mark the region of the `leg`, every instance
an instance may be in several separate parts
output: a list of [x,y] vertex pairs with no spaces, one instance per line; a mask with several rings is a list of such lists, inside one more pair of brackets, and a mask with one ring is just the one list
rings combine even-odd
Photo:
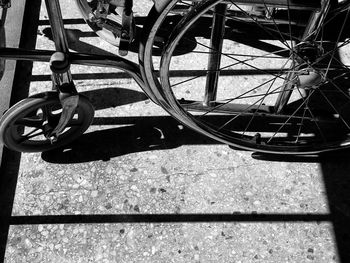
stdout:
[[79,97],[74,85],[70,70],[69,55],[69,49],[66,34],[64,27],[59,1],[60,0],[45,0],[50,22],[56,50],[50,61],[50,67],[52,71],[53,88],[58,90],[60,99],[62,106],[62,113],[59,121],[56,127],[52,127],[53,130],[46,135],[53,142],[55,142],[60,134],[65,128],[72,117],[78,104]]

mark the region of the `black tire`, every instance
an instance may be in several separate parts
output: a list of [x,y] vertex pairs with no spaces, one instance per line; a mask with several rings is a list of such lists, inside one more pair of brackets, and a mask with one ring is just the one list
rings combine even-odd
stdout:
[[[328,14],[320,20],[320,26],[308,31],[310,10],[295,10],[285,6],[272,11],[266,5],[259,9],[254,6],[241,6],[231,2],[216,0],[204,0],[183,12],[183,17],[168,35],[161,60],[157,62],[152,53],[153,42],[165,19],[179,3],[191,3],[184,1],[171,1],[159,15],[151,28],[144,52],[145,76],[170,114],[192,129],[226,144],[241,148],[260,152],[294,154],[312,154],[349,147],[350,143],[350,98],[349,91],[350,63],[344,62],[341,56],[350,57],[346,48],[349,48],[347,21],[350,14],[348,9],[340,10],[332,6]],[[192,41],[194,36],[197,48],[180,56],[178,50],[183,42]],[[210,30],[214,27],[213,20],[214,15],[218,21],[223,17],[223,25],[217,27],[223,31],[212,38]],[[207,88],[215,85],[207,85],[207,75],[218,72],[218,80],[212,77],[210,83],[217,81],[217,92]],[[209,57],[220,56],[217,69],[208,68]],[[221,48],[214,48],[209,39],[222,39]],[[204,95],[207,93],[214,93],[214,97]]]
[[44,131],[49,127],[45,124],[49,124],[53,128],[58,122],[62,108],[56,91],[38,94],[20,101],[9,109],[0,120],[0,141],[8,148],[15,151],[24,152],[42,152],[54,149],[66,145],[74,140],[86,131],[92,122],[94,114],[94,109],[88,99],[80,95],[77,109],[75,114],[72,119],[68,124],[66,129],[59,136],[57,142],[51,143],[44,135]]

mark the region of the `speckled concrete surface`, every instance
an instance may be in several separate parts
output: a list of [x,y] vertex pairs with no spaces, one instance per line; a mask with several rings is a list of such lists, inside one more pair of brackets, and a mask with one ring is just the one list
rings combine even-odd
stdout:
[[196,213],[203,214],[211,213],[246,214],[248,222],[204,223],[94,224],[12,226],[10,233],[7,252],[7,262],[211,262],[337,262],[331,223],[324,222],[305,223],[299,222],[250,222],[249,214],[261,213],[274,214],[297,214],[316,213],[327,214],[328,210],[321,177],[317,164],[280,163],[252,160],[249,153],[233,151],[222,145],[184,145],[175,149],[151,151],[129,154],[113,158],[107,161],[94,161],[86,163],[68,164],[56,164],[44,162],[39,154],[25,154],[22,159],[21,167],[13,215],[129,214],[173,214],[175,219],[178,214]]
[[[239,215],[240,220],[227,222],[205,222],[151,223],[106,223],[96,222],[92,224],[28,224],[11,226],[6,251],[6,263],[27,262],[58,262],[62,263],[95,262],[296,262],[315,262],[322,263],[339,262],[333,226],[329,221],[295,221],[293,215],[326,215],[330,214],[321,168],[317,163],[261,161],[253,159],[250,152],[232,150],[228,146],[217,144],[191,132],[171,120],[163,110],[146,99],[132,80],[128,79],[106,80],[77,80],[78,89],[91,99],[97,110],[94,125],[77,141],[64,150],[43,154],[23,154],[21,162],[13,212],[14,216],[151,214],[155,216],[164,214],[172,215],[175,221],[179,215],[196,213],[212,219],[208,214],[224,214]],[[33,82],[31,88],[31,94],[50,88],[50,82]],[[33,75],[48,74],[47,64],[36,64]],[[67,18],[76,18],[78,13],[67,4],[62,6]],[[107,72],[106,69],[75,67],[72,72]],[[114,48],[93,37],[88,43],[94,43],[112,52]],[[43,35],[38,38],[38,48],[46,48],[51,45]],[[255,220],[253,215],[271,215],[271,222]]]

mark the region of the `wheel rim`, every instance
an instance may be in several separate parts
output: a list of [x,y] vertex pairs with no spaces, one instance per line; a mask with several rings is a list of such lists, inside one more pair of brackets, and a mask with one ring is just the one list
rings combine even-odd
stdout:
[[[303,153],[314,153],[347,147],[349,143],[350,122],[347,118],[350,98],[344,86],[349,75],[349,67],[335,55],[346,54],[349,41],[340,34],[327,39],[322,36],[327,32],[328,27],[318,27],[316,31],[305,35],[304,28],[292,21],[296,14],[289,10],[284,10],[284,14],[290,21],[281,26],[275,18],[267,22],[259,22],[259,16],[243,10],[241,6],[232,3],[225,15],[225,36],[221,54],[219,87],[214,100],[207,100],[208,88],[205,88],[209,73],[216,71],[203,66],[214,49],[210,45],[210,38],[205,33],[198,36],[197,28],[215,27],[211,20],[206,21],[206,17],[213,16],[213,7],[221,5],[220,1],[205,1],[189,11],[171,34],[165,48],[160,67],[161,81],[167,103],[173,108],[175,117],[191,127],[222,142],[245,148],[266,152]],[[197,50],[184,56],[172,56],[190,34],[196,34]],[[344,32],[345,24],[349,11],[343,12],[344,22],[340,23],[340,32]],[[244,16],[239,18],[233,16],[232,7]],[[254,36],[255,40],[246,36],[247,31],[262,36]],[[331,23],[327,20],[323,24]],[[198,74],[193,76],[193,72]]]
[[1,124],[4,128],[2,132],[2,139],[5,145],[9,148],[17,151],[30,152],[47,151],[64,145],[72,141],[84,132],[89,126],[93,118],[93,109],[89,102],[84,98],[80,98],[78,107],[70,122],[67,124],[67,128],[61,133],[57,141],[52,143],[45,136],[57,125],[62,111],[62,108],[58,98],[30,98],[22,101],[18,104],[15,105],[13,110],[3,117]]

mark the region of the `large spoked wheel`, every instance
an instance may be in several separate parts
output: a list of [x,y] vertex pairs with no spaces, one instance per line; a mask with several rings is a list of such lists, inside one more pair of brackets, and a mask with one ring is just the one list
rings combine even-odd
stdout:
[[[145,55],[152,56],[152,40],[162,28],[162,23],[178,4],[193,6],[183,10],[183,17],[168,36],[160,62],[155,56],[149,59],[149,72],[145,73],[150,84],[154,86],[171,114],[188,126],[208,136],[230,145],[260,152],[295,154],[305,154],[318,153],[350,146],[350,69],[350,50],[347,23],[350,8],[343,9],[325,4],[321,12],[313,12],[314,7],[302,7],[292,6],[292,1],[282,1],[278,7],[269,5],[262,0],[260,6],[238,5],[235,1],[205,0],[195,4],[189,1],[173,1],[168,5],[155,23],[149,40],[146,44]],[[196,47],[193,51],[182,54],[178,51],[185,42],[195,39]]]
[[56,92],[47,92],[30,97],[19,102],[9,109],[3,116],[0,121],[0,140],[10,149],[22,152],[41,152],[51,150],[60,147],[69,143],[84,133],[90,125],[93,119],[94,114],[94,110],[88,99],[80,95],[77,109],[73,117],[65,129],[56,142],[52,143],[44,135],[49,133],[58,123],[62,110],[62,108]]

